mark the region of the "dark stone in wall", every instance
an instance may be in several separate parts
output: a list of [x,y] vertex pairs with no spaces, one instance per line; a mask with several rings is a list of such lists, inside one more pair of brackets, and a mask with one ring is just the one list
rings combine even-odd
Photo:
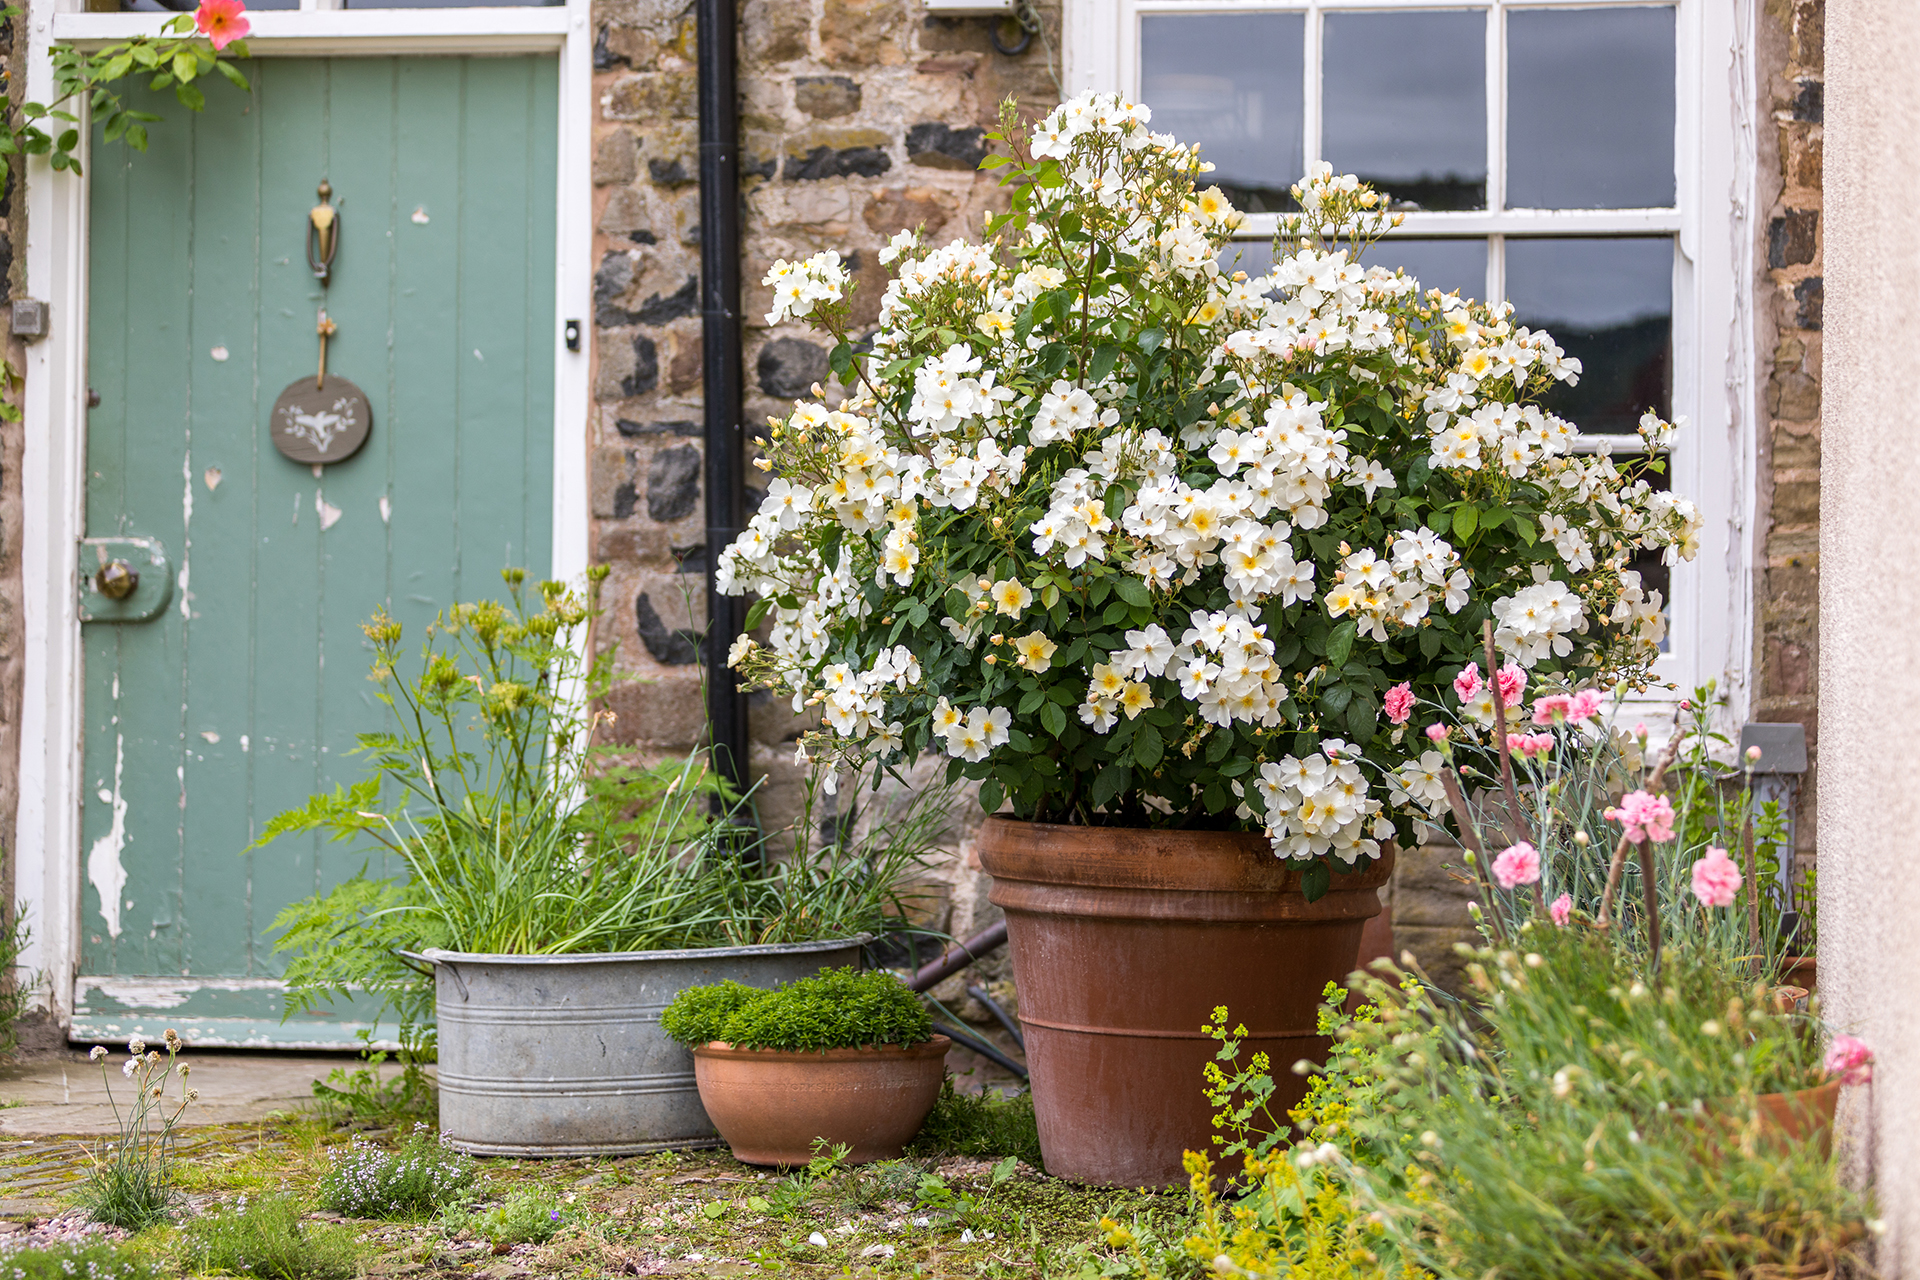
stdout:
[[1793,292],[1796,302],[1796,322],[1802,329],[1821,330],[1823,315],[1824,285],[1823,277],[1816,276],[1807,278],[1796,285]]
[[643,592],[638,595],[635,605],[637,631],[649,654],[662,665],[675,666],[691,665],[699,660],[699,637],[689,629],[669,629],[659,615],[647,594]]
[[595,273],[593,291],[595,310],[595,324],[601,328],[614,328],[634,323],[633,315],[614,304],[632,284],[634,265],[633,258],[624,252],[613,251],[606,254]]
[[700,422],[688,420],[651,421],[641,422],[624,419],[617,419],[614,426],[623,437],[631,438],[667,434],[688,438],[700,438],[704,433],[704,426]]
[[670,551],[676,562],[676,574],[705,576],[707,563],[707,543],[703,541],[684,547],[670,547]]
[[612,498],[612,513],[614,519],[626,519],[632,515],[637,505],[637,493],[634,481],[630,478],[615,489]]
[[1816,252],[1816,236],[1819,214],[1817,210],[1789,210],[1783,216],[1772,220],[1769,227],[1768,266],[1773,269],[1810,263]]
[[612,52],[609,47],[609,28],[603,24],[598,30],[592,50],[592,66],[595,71],[606,71],[625,64],[625,60]]
[[626,233],[629,240],[634,243],[644,245],[652,245],[657,243],[657,238],[654,233],[648,230],[633,230]]
[[909,158],[915,165],[956,170],[975,170],[986,153],[983,129],[976,127],[953,128],[941,122],[929,122],[914,125],[905,137]]
[[0,231],[0,303],[11,299],[11,283],[10,274],[14,256],[14,252],[9,235]]
[[783,176],[786,180],[814,180],[847,176],[878,177],[891,169],[891,158],[877,147],[859,146],[836,150],[825,146],[817,146],[804,156],[789,155],[784,163]]
[[636,335],[633,339],[634,366],[632,372],[622,379],[621,390],[623,396],[632,397],[644,394],[657,386],[659,369],[657,348],[653,340],[643,335]]
[[655,454],[648,468],[647,489],[648,514],[653,520],[663,523],[676,522],[692,514],[698,505],[701,497],[702,455],[694,446],[687,445],[661,451]]
[[675,319],[694,315],[698,308],[698,276],[688,275],[682,287],[673,294],[664,298],[657,294],[650,295],[635,314],[639,323],[651,325],[665,324]]
[[1823,81],[1809,79],[1798,81],[1798,89],[1792,104],[1792,114],[1795,119],[1812,123],[1824,123]]
[[809,394],[813,384],[824,380],[830,372],[827,351],[819,345],[796,338],[779,338],[768,343],[761,350],[756,365],[759,384],[764,394],[781,399],[795,399]]
[[858,82],[850,77],[837,75],[795,77],[795,103],[798,108],[816,118],[834,118],[851,114],[860,108],[862,101],[862,91]]
[[681,157],[675,157],[670,160],[649,159],[648,163],[649,175],[654,184],[667,187],[684,186],[697,180],[688,173]]

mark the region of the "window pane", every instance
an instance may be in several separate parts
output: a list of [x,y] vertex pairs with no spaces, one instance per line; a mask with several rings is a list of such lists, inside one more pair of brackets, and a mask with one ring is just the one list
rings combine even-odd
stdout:
[[565,0],[343,0],[343,7],[355,9],[467,8],[472,7],[558,7],[564,5]]
[[[92,12],[110,11],[156,13],[179,12],[192,12],[197,6],[197,0],[171,0],[167,3],[162,3],[158,0],[118,0],[117,4],[112,2],[102,3],[97,0],[90,0],[85,7]],[[249,0],[245,7],[250,10],[298,10],[301,0]]]
[[1486,292],[1487,241],[1478,239],[1421,239],[1390,237],[1371,246],[1362,257],[1366,266],[1381,266],[1391,270],[1401,267],[1419,280],[1423,290],[1437,288],[1445,292],[1458,291],[1463,298],[1482,298]]
[[1397,207],[1437,210],[1484,209],[1486,200],[1485,12],[1443,12],[1333,13],[1324,18],[1322,154],[1337,174],[1351,172],[1391,195]]
[[1597,10],[1521,10],[1508,13],[1507,207],[1519,208],[1615,208],[1668,207],[1674,204],[1675,51],[1674,10],[1668,7]]
[[1293,208],[1289,187],[1302,175],[1304,16],[1297,14],[1199,14],[1146,16],[1141,19],[1141,80],[1143,101],[1153,110],[1152,127],[1201,148],[1202,156],[1217,166],[1211,177],[1240,209],[1252,213]]
[[1671,237],[1598,239],[1508,239],[1506,246],[1506,295],[1515,308],[1515,323],[1548,330],[1569,355],[1580,359],[1585,368],[1577,386],[1559,385],[1542,403],[1589,433],[1631,434],[1646,409],[1670,415],[1673,242]]

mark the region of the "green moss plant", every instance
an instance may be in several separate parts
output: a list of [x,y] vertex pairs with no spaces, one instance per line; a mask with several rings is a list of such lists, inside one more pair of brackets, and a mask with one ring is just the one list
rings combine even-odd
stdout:
[[931,1019],[918,997],[892,974],[883,970],[860,972],[849,967],[786,983],[772,990],[757,990],[730,983],[685,989],[662,1014],[661,1025],[668,1035],[685,1044],[696,1045],[718,1040],[743,1048],[791,1051],[818,1051],[874,1045],[914,1045],[932,1039]]

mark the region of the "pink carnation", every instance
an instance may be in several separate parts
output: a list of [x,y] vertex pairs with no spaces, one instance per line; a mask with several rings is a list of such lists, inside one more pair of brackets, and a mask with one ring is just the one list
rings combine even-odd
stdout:
[[1426,727],[1424,731],[1425,735],[1428,739],[1437,743],[1444,741],[1449,737],[1449,727],[1443,723],[1435,722]]
[[1543,732],[1535,734],[1511,733],[1507,737],[1508,748],[1510,752],[1532,759],[1549,753],[1554,745],[1553,734]]
[[1520,704],[1528,679],[1526,672],[1515,663],[1510,660],[1496,675],[1495,679],[1498,687],[1500,702],[1507,707],[1512,707]]
[[1569,893],[1562,893],[1549,905],[1549,915],[1556,926],[1563,927],[1568,923],[1572,912],[1572,901]]
[[1572,696],[1567,694],[1550,694],[1537,699],[1533,705],[1532,718],[1536,725],[1549,726],[1571,719]]
[[1469,663],[1453,680],[1453,687],[1463,703],[1471,701],[1481,689],[1482,683],[1477,663]]
[[1833,1037],[1824,1059],[1824,1070],[1829,1075],[1838,1075],[1843,1084],[1854,1085],[1871,1083],[1874,1054],[1863,1041],[1849,1035],[1839,1034]]
[[1588,689],[1579,691],[1572,695],[1568,718],[1572,723],[1582,723],[1598,714],[1603,706],[1603,695],[1597,690]]
[[1692,865],[1692,891],[1702,904],[1711,907],[1724,908],[1732,905],[1743,882],[1741,873],[1724,848],[1708,846],[1704,856]]
[[1509,847],[1497,856],[1493,864],[1494,878],[1501,888],[1511,890],[1518,886],[1536,883],[1540,878],[1540,858],[1533,844],[1522,842]]
[[1406,724],[1416,701],[1409,682],[1404,682],[1389,689],[1384,696],[1383,703],[1389,721],[1396,725]]
[[1664,796],[1653,796],[1642,789],[1623,795],[1619,807],[1610,807],[1604,811],[1605,819],[1622,823],[1626,839],[1633,844],[1639,844],[1649,837],[1657,841],[1671,840],[1673,836],[1672,824],[1675,816],[1670,801]]

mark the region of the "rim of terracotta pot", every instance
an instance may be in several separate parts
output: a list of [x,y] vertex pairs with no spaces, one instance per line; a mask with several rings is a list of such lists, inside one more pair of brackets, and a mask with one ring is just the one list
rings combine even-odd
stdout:
[[[1245,893],[1299,893],[1306,862],[1276,857],[1266,836],[1261,833],[1041,823],[994,815],[984,821],[976,846],[986,870],[996,879],[1104,890],[1126,889]],[[1380,888],[1391,877],[1396,851],[1391,841],[1383,843],[1381,857],[1361,861],[1354,872],[1335,872],[1326,896]]]
[[876,1062],[885,1060],[916,1061],[936,1057],[944,1058],[953,1043],[946,1035],[934,1034],[930,1040],[911,1045],[883,1044],[821,1050],[783,1050],[768,1048],[746,1049],[721,1041],[712,1041],[692,1049],[696,1057],[742,1061]]

